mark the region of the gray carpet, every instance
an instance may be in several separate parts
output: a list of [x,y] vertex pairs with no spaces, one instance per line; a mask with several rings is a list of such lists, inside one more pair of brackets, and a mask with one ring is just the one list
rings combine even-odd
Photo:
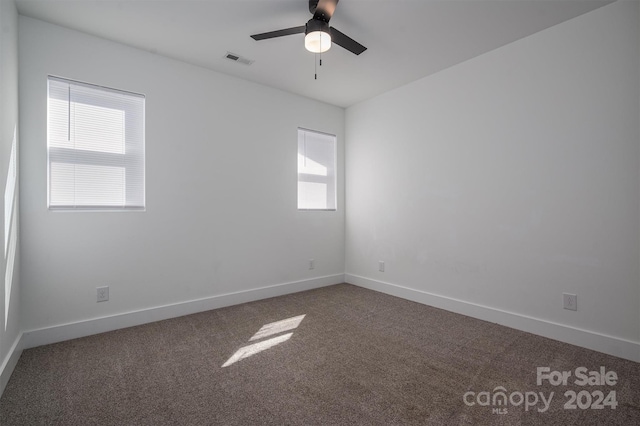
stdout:
[[[0,402],[0,425],[241,425],[264,424],[293,425],[409,425],[413,424],[640,425],[640,364],[349,285],[343,284],[192,315],[50,345],[24,351]],[[615,371],[618,379],[614,385],[577,386],[575,369],[584,366],[590,371]],[[546,379],[539,387],[536,382],[537,367],[549,367],[551,371],[572,371],[567,385],[552,386]],[[503,387],[507,397],[506,405],[492,404],[495,388]],[[579,396],[575,409],[564,408],[571,398],[570,391]],[[547,401],[551,392],[555,392],[545,412],[540,392]],[[598,391],[605,397],[615,391],[617,406],[613,409],[614,398],[602,399]]]

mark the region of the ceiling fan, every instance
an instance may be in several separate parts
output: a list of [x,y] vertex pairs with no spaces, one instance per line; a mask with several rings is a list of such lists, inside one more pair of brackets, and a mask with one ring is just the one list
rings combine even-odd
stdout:
[[250,36],[256,41],[267,39],[296,34],[305,33],[305,48],[314,53],[322,53],[330,49],[332,42],[355,54],[359,55],[367,49],[362,45],[333,27],[329,27],[329,22],[334,12],[339,0],[309,0],[309,11],[314,15],[305,25],[253,35]]

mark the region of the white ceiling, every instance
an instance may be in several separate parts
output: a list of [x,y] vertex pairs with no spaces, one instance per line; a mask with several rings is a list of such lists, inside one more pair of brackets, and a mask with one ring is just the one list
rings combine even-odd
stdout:
[[[251,34],[303,25],[311,17],[306,0],[16,0],[19,13],[235,76],[336,105],[346,107],[412,81],[439,71],[607,4],[610,0],[340,0],[330,24],[367,47],[367,51],[357,56],[335,45],[323,57],[323,66],[318,69],[318,79],[314,80],[314,55],[306,51],[302,34],[261,41],[250,39]],[[256,61],[250,67],[223,58],[228,51]]]

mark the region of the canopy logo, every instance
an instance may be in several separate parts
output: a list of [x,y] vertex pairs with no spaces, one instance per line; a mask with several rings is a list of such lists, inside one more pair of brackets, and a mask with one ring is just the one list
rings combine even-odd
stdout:
[[[501,386],[494,388],[493,393],[486,391],[476,393],[471,391],[466,392],[463,397],[465,404],[469,406],[479,405],[480,406],[492,406],[492,414],[504,414],[508,413],[507,406],[519,406],[524,405],[526,412],[533,408],[537,408],[537,412],[546,412],[549,408],[555,392],[550,392],[547,398],[543,392],[528,391],[523,393],[518,391],[513,392],[507,395],[507,390]],[[538,407],[538,403],[543,404]]]

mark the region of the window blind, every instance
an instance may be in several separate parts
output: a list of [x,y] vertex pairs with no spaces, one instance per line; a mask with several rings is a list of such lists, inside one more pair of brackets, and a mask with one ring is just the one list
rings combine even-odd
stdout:
[[145,132],[144,126],[145,104],[144,95],[48,76],[48,205],[50,209],[145,209],[145,160],[144,156]]
[[298,129],[298,210],[336,210],[336,136],[304,129]]

